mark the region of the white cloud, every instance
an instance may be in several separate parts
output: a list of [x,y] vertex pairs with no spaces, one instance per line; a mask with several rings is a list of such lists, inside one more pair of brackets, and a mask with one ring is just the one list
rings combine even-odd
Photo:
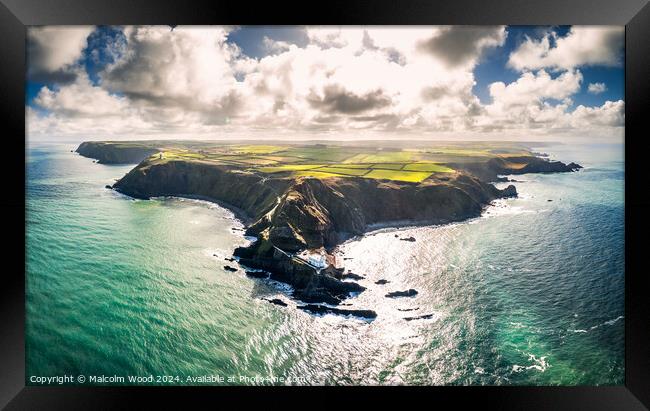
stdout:
[[240,54],[238,48],[226,42],[228,31],[223,28],[190,28],[178,27],[172,31],[166,26],[125,28],[125,35],[127,39],[127,50],[123,58],[111,65],[101,74],[102,84],[110,90],[124,94],[134,100],[166,107],[177,107],[187,109],[215,108],[221,105],[235,103],[228,101],[237,86],[235,62]]
[[535,70],[543,68],[562,69],[568,70],[585,65],[617,66],[621,64],[624,35],[624,28],[617,26],[573,26],[565,37],[559,37],[554,31],[550,31],[539,40],[528,38],[509,55],[508,65],[517,70]]
[[519,79],[507,85],[500,82],[491,84],[489,89],[493,102],[485,107],[485,112],[474,119],[474,128],[485,131],[505,133],[510,137],[522,136],[528,138],[547,135],[558,136],[568,135],[590,137],[611,137],[622,136],[624,121],[624,102],[620,100],[615,102],[608,101],[597,107],[574,106],[571,96],[578,92],[583,78],[579,70],[567,71],[554,78],[543,69],[536,73],[524,72]]
[[277,53],[286,51],[290,49],[292,44],[288,42],[274,40],[265,35],[263,39],[263,44],[266,49],[269,53]]
[[[360,137],[388,131],[397,136],[404,134],[417,137],[431,133],[453,133],[460,136],[506,130],[514,135],[569,130],[575,127],[611,129],[620,126],[620,106],[618,102],[598,108],[574,107],[571,99],[580,89],[583,79],[582,72],[573,68],[558,74],[544,69],[533,72],[526,71],[513,83],[495,82],[488,87],[492,102],[484,106],[472,92],[475,82],[473,71],[487,49],[501,46],[506,38],[505,27],[400,27],[384,28],[316,27],[305,29],[310,43],[303,47],[266,38],[262,42],[270,54],[256,60],[245,56],[237,46],[227,40],[231,29],[220,27],[177,27],[172,31],[166,26],[124,28],[126,45],[120,43],[119,58],[99,73],[100,84],[92,84],[81,67],[65,65],[75,78],[57,87],[43,88],[33,102],[47,114],[28,109],[29,136],[65,135],[82,137],[131,139],[140,137],[209,138],[229,136],[277,138],[286,133],[307,138],[311,136]],[[590,121],[593,115],[603,115],[602,120]]]
[[71,117],[119,117],[124,115],[129,103],[126,98],[112,95],[107,91],[100,87],[93,87],[85,73],[78,73],[76,81],[68,85],[61,87],[59,91],[54,91],[44,86],[39,92],[35,98],[35,103],[41,107],[48,110]]
[[605,83],[590,83],[588,86],[588,92],[592,93],[593,94],[599,94],[604,92],[608,90]]
[[[254,92],[246,97],[236,120],[260,128],[281,128],[295,130],[407,130],[414,124],[435,128],[441,117],[462,116],[475,108],[478,99],[470,93],[475,81],[470,67],[448,67],[444,62],[418,50],[418,43],[440,34],[440,28],[396,29],[309,28],[307,36],[314,42],[303,48],[292,46],[279,53],[262,58],[245,78],[241,88]],[[431,99],[431,90],[436,90],[437,98]],[[476,60],[481,50],[477,50]]]
[[534,74],[530,72],[523,73],[519,79],[512,83],[506,85],[502,82],[492,83],[489,87],[490,94],[493,99],[493,106],[505,111],[509,110],[516,106],[538,105],[544,100],[550,99],[559,100],[564,100],[579,91],[583,76],[579,70],[565,72],[554,78],[543,69]]
[[624,123],[624,103],[621,99],[615,102],[609,101],[605,102],[601,107],[587,107],[579,105],[571,115],[571,126],[576,129],[588,129],[596,127],[623,127]]
[[334,27],[328,26],[322,27],[314,26],[306,29],[310,43],[317,45],[322,48],[328,48],[333,47],[337,48],[348,47],[357,48],[361,46],[363,38],[363,31],[357,28],[351,27]]
[[85,73],[79,71],[74,82],[60,87],[56,91],[44,86],[33,100],[37,106],[46,110],[48,114],[39,113],[30,107],[27,111],[27,129],[30,136],[39,136],[55,137],[59,136],[84,138],[100,136],[114,136],[118,139],[127,139],[135,135],[155,134],[155,125],[145,120],[145,113],[137,107],[126,97],[121,97],[111,94],[106,90],[92,84]]
[[46,27],[31,27],[27,29],[29,75],[41,81],[55,80],[60,82],[73,80],[74,76],[69,69],[75,64],[80,57],[83,50],[87,45],[87,39],[94,28],[90,26],[48,26]]

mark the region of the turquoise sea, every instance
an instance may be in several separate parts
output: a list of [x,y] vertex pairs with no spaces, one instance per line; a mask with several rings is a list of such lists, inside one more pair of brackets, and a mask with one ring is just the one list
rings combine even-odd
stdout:
[[[480,218],[447,226],[399,228],[399,236],[414,236],[415,242],[398,241],[395,229],[383,229],[341,245],[347,269],[367,277],[359,282],[369,289],[349,301],[353,307],[375,309],[379,316],[372,322],[332,315],[315,316],[296,309],[282,284],[247,278],[242,271],[232,273],[222,269],[235,247],[247,243],[232,212],[211,203],[185,199],[133,200],[105,188],[134,166],[101,165],[71,152],[75,144],[31,143],[27,149],[26,384],[59,384],[42,378],[69,375],[85,379],[84,384],[302,384],[569,385],[622,385],[624,377],[624,164],[622,144],[560,145],[537,148],[555,159],[578,162],[586,168],[578,173],[514,176],[520,198],[496,201]],[[388,299],[384,293],[411,288],[420,291],[415,298]],[[262,299],[278,297],[288,302],[289,307],[276,306]],[[391,281],[385,285],[374,284],[379,278]],[[406,321],[422,314],[428,318]]]

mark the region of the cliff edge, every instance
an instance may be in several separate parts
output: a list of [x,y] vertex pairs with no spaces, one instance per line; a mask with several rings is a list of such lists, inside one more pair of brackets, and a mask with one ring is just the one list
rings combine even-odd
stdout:
[[115,184],[113,189],[130,196],[144,199],[156,196],[184,196],[205,198],[228,206],[236,211],[248,225],[246,234],[257,236],[258,240],[249,246],[235,250],[235,255],[245,267],[267,271],[272,278],[294,286],[294,296],[302,301],[336,304],[352,292],[364,291],[362,286],[350,281],[342,281],[342,270],[334,266],[322,270],[295,256],[303,250],[323,249],[327,252],[346,239],[365,233],[370,226],[377,224],[396,225],[407,222],[414,224],[437,224],[463,220],[479,216],[484,206],[496,198],[516,196],[516,188],[511,185],[502,190],[473,176],[459,173],[441,180],[433,179],[418,183],[398,182],[357,177],[320,179],[311,177],[283,178],[270,178],[251,172],[195,161],[169,161],[157,162],[155,158],[145,160]]
[[[574,163],[566,164],[530,155],[514,156],[493,156],[479,161],[447,162],[450,171],[432,173],[418,182],[371,178],[355,175],[318,177],[287,172],[267,173],[264,169],[242,165],[241,154],[233,153],[216,154],[209,158],[200,148],[196,155],[187,150],[169,152],[160,148],[134,143],[85,142],[76,150],[82,155],[98,159],[101,163],[118,163],[139,162],[137,166],[114,184],[113,189],[129,196],[144,199],[160,196],[199,197],[219,203],[235,211],[247,226],[246,234],[258,238],[248,246],[235,249],[234,255],[252,277],[268,277],[293,286],[293,296],[302,302],[336,305],[353,293],[363,292],[364,287],[344,277],[344,267],[339,267],[331,252],[337,245],[352,237],[362,235],[373,227],[424,224],[439,224],[460,221],[479,216],[485,206],[495,199],[516,196],[518,192],[512,184],[501,190],[490,182],[508,180],[498,175],[576,171],[582,167]],[[326,263],[315,265],[303,256],[304,251],[320,253]],[[248,164],[266,159],[252,155],[247,158]]]
[[104,164],[137,164],[153,154],[158,152],[158,149],[143,145],[124,143],[125,144],[105,142],[83,142],[75,151],[85,157],[97,159],[98,162]]

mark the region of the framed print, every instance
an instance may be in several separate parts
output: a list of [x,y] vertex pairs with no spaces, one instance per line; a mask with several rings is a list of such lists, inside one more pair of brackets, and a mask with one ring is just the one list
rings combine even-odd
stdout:
[[130,407],[136,399],[166,400],[168,393],[206,397],[231,395],[248,400],[296,395],[353,396],[366,389],[376,398],[415,396],[510,409],[644,409],[649,403],[648,307],[643,260],[648,201],[645,186],[645,112],[648,108],[647,31],[650,8],[644,1],[545,3],[503,1],[493,4],[418,2],[324,2],[312,11],[269,3],[258,7],[231,2],[25,2],[2,0],[2,112],[8,131],[6,192],[3,204],[12,238],[4,248],[12,268],[4,278],[2,402],[8,409],[45,408]]

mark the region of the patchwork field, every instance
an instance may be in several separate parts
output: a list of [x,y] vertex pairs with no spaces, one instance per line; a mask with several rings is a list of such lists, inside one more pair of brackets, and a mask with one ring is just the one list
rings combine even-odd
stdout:
[[399,147],[376,147],[369,144],[352,145],[348,144],[305,144],[301,145],[281,144],[225,144],[201,142],[168,142],[164,145],[158,145],[159,152],[151,156],[149,161],[158,163],[172,161],[197,161],[239,168],[244,172],[261,173],[277,178],[289,178],[299,176],[310,176],[318,178],[343,177],[355,177],[412,182],[420,182],[434,176],[443,176],[447,173],[455,173],[458,166],[463,167],[470,163],[485,162],[497,156],[510,163],[509,158],[532,155],[527,148],[515,143],[431,143],[430,147],[405,148]]

